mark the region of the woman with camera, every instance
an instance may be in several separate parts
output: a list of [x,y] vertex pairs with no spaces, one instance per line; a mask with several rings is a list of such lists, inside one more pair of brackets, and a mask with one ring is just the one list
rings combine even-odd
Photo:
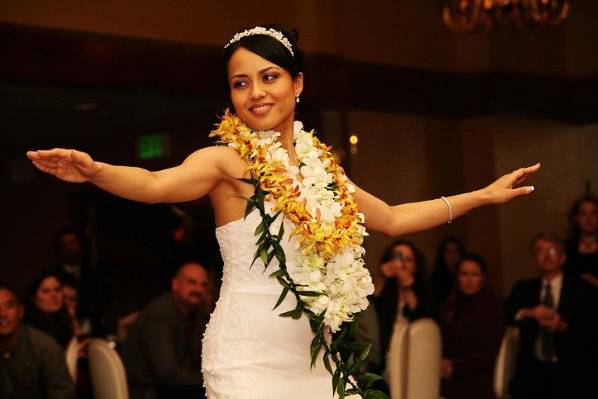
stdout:
[[395,241],[385,249],[380,262],[378,277],[375,281],[375,289],[373,301],[376,309],[379,324],[380,346],[383,363],[390,344],[395,323],[402,320],[411,321],[432,316],[427,285],[425,278],[426,262],[423,253],[410,241],[400,239]]

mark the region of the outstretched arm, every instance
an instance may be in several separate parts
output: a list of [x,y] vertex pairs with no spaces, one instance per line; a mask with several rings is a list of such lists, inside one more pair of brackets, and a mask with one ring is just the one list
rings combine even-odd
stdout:
[[178,166],[154,172],[138,167],[119,166],[95,161],[86,153],[76,150],[58,149],[34,151],[29,151],[27,155],[38,169],[69,182],[89,182],[109,192],[121,197],[146,203],[169,202],[183,202],[198,198],[209,193],[216,183],[227,176],[227,167],[240,161],[232,149],[224,147],[209,147],[194,152]]
[[[450,217],[449,208],[443,199],[438,199],[391,206],[360,188],[356,188],[355,196],[360,212],[364,213],[366,227],[371,230],[393,236],[425,230],[446,223]],[[483,189],[457,195],[446,197],[451,209],[453,219],[483,205],[503,203],[508,201],[515,197],[528,194],[533,191],[533,186],[518,187],[530,174],[535,173],[540,167],[540,163],[530,167],[519,169],[502,177]]]

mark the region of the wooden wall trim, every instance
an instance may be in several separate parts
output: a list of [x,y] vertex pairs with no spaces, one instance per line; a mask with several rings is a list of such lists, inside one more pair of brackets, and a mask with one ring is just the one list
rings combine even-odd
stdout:
[[[480,74],[461,74],[353,61],[330,55],[315,54],[307,56],[305,100],[317,107],[361,109],[420,114],[433,116],[472,117],[493,114],[520,115],[553,119],[580,124],[598,122],[598,76],[575,79],[560,77],[496,71]],[[212,46],[32,27],[0,23],[0,52],[4,61],[0,64],[0,80],[56,85],[164,90],[221,100],[223,95],[220,77],[220,48]]]

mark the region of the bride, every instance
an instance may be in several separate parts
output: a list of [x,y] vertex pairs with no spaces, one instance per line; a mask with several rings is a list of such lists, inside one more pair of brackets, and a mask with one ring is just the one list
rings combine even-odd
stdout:
[[209,194],[218,226],[216,232],[225,265],[220,297],[203,339],[202,368],[208,398],[307,398],[314,399],[357,394],[367,398],[385,397],[370,387],[376,376],[359,374],[359,365],[367,355],[368,347],[353,342],[350,333],[353,315],[368,306],[366,296],[373,292],[373,284],[362,259],[365,251],[361,246],[366,229],[394,236],[426,229],[448,222],[482,205],[501,203],[533,191],[533,186],[518,187],[528,175],[539,170],[540,164],[512,171],[481,190],[425,201],[391,206],[349,181],[327,147],[295,120],[295,107],[303,90],[302,53],[297,46],[297,35],[278,26],[265,25],[236,33],[224,47],[223,76],[234,112],[227,112],[211,135],[218,138],[220,145],[196,150],[178,166],[158,171],[98,162],[86,153],[70,149],[32,150],[26,154],[38,169],[69,182],[89,182],[117,196],[146,203],[190,201]]

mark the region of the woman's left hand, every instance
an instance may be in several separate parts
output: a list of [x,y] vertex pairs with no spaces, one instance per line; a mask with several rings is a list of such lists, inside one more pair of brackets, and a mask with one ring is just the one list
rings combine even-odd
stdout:
[[513,198],[531,193],[535,188],[532,186],[527,186],[519,187],[519,185],[525,181],[528,176],[538,171],[540,167],[540,162],[532,166],[518,169],[501,177],[484,189],[484,192],[487,194],[489,202],[494,204],[507,202]]

